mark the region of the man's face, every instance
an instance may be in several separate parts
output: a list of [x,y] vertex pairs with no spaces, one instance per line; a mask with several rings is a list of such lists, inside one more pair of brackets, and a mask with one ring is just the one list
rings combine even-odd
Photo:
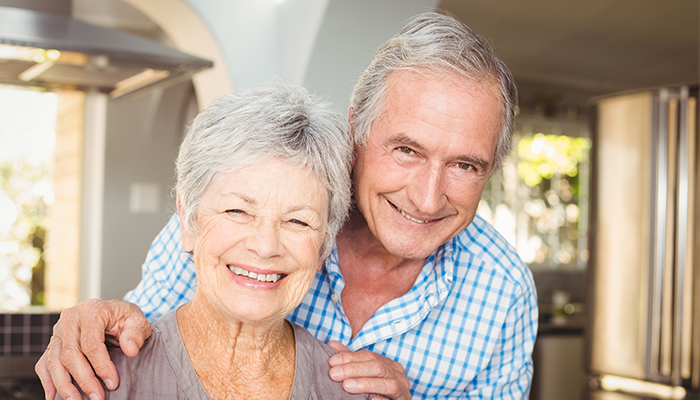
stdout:
[[470,224],[476,212],[482,191],[491,173],[503,114],[495,82],[474,82],[458,75],[395,71],[388,78],[384,114],[372,124],[366,147],[358,146],[353,173],[353,181],[356,201],[372,232],[390,253],[403,258],[418,259],[426,258],[438,247],[455,236]]

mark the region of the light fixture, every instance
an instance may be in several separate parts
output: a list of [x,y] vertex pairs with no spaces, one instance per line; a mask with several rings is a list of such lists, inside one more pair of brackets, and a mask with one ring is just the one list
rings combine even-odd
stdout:
[[146,69],[138,74],[125,79],[115,84],[115,89],[109,94],[114,98],[118,97],[122,95],[139,89],[167,78],[170,74],[170,72],[166,70],[160,70]]
[[0,6],[0,84],[40,86],[52,90],[62,88],[82,90],[96,90],[109,94],[114,98],[139,90],[144,94],[147,88],[164,88],[190,79],[192,75],[213,65],[210,61],[178,51],[159,43],[112,29],[93,25],[73,19],[69,16],[42,12],[21,8]]

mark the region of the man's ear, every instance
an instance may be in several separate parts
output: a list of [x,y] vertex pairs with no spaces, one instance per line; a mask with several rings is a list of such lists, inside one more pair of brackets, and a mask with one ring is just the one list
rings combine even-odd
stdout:
[[179,194],[176,197],[176,204],[179,217],[180,221],[180,226],[182,241],[183,248],[187,253],[192,253],[194,249],[194,239],[188,230],[185,226],[185,213],[181,201]]

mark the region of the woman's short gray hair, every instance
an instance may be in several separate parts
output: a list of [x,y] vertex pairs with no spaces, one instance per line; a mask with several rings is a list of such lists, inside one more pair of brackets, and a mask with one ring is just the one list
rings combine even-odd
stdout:
[[274,158],[282,158],[301,166],[305,166],[316,175],[327,190],[329,201],[329,218],[320,257],[325,258],[330,252],[337,233],[346,219],[351,199],[350,169],[352,149],[344,118],[327,103],[309,94],[304,88],[277,83],[270,83],[260,87],[238,91],[221,97],[200,113],[189,128],[180,149],[176,164],[176,190],[185,214],[183,218],[183,227],[192,233],[196,234],[196,217],[201,197],[215,174],[231,172],[247,166],[266,162]]
[[495,78],[498,84],[504,115],[496,151],[493,171],[499,170],[511,147],[515,117],[517,113],[517,90],[512,76],[506,65],[496,57],[488,42],[454,17],[436,12],[427,12],[414,17],[406,22],[398,33],[381,46],[370,64],[364,72],[355,87],[351,101],[355,145],[365,145],[373,122],[379,118],[383,111],[387,79],[394,70],[410,70],[440,72],[449,71],[456,72],[472,80],[488,82]]

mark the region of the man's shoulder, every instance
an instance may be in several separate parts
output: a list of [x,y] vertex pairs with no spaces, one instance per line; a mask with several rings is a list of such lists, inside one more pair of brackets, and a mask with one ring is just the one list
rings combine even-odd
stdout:
[[534,291],[534,281],[530,270],[518,255],[516,249],[492,225],[477,214],[471,224],[453,239],[454,259],[457,265],[465,263],[478,264],[484,268],[493,269],[525,291]]

